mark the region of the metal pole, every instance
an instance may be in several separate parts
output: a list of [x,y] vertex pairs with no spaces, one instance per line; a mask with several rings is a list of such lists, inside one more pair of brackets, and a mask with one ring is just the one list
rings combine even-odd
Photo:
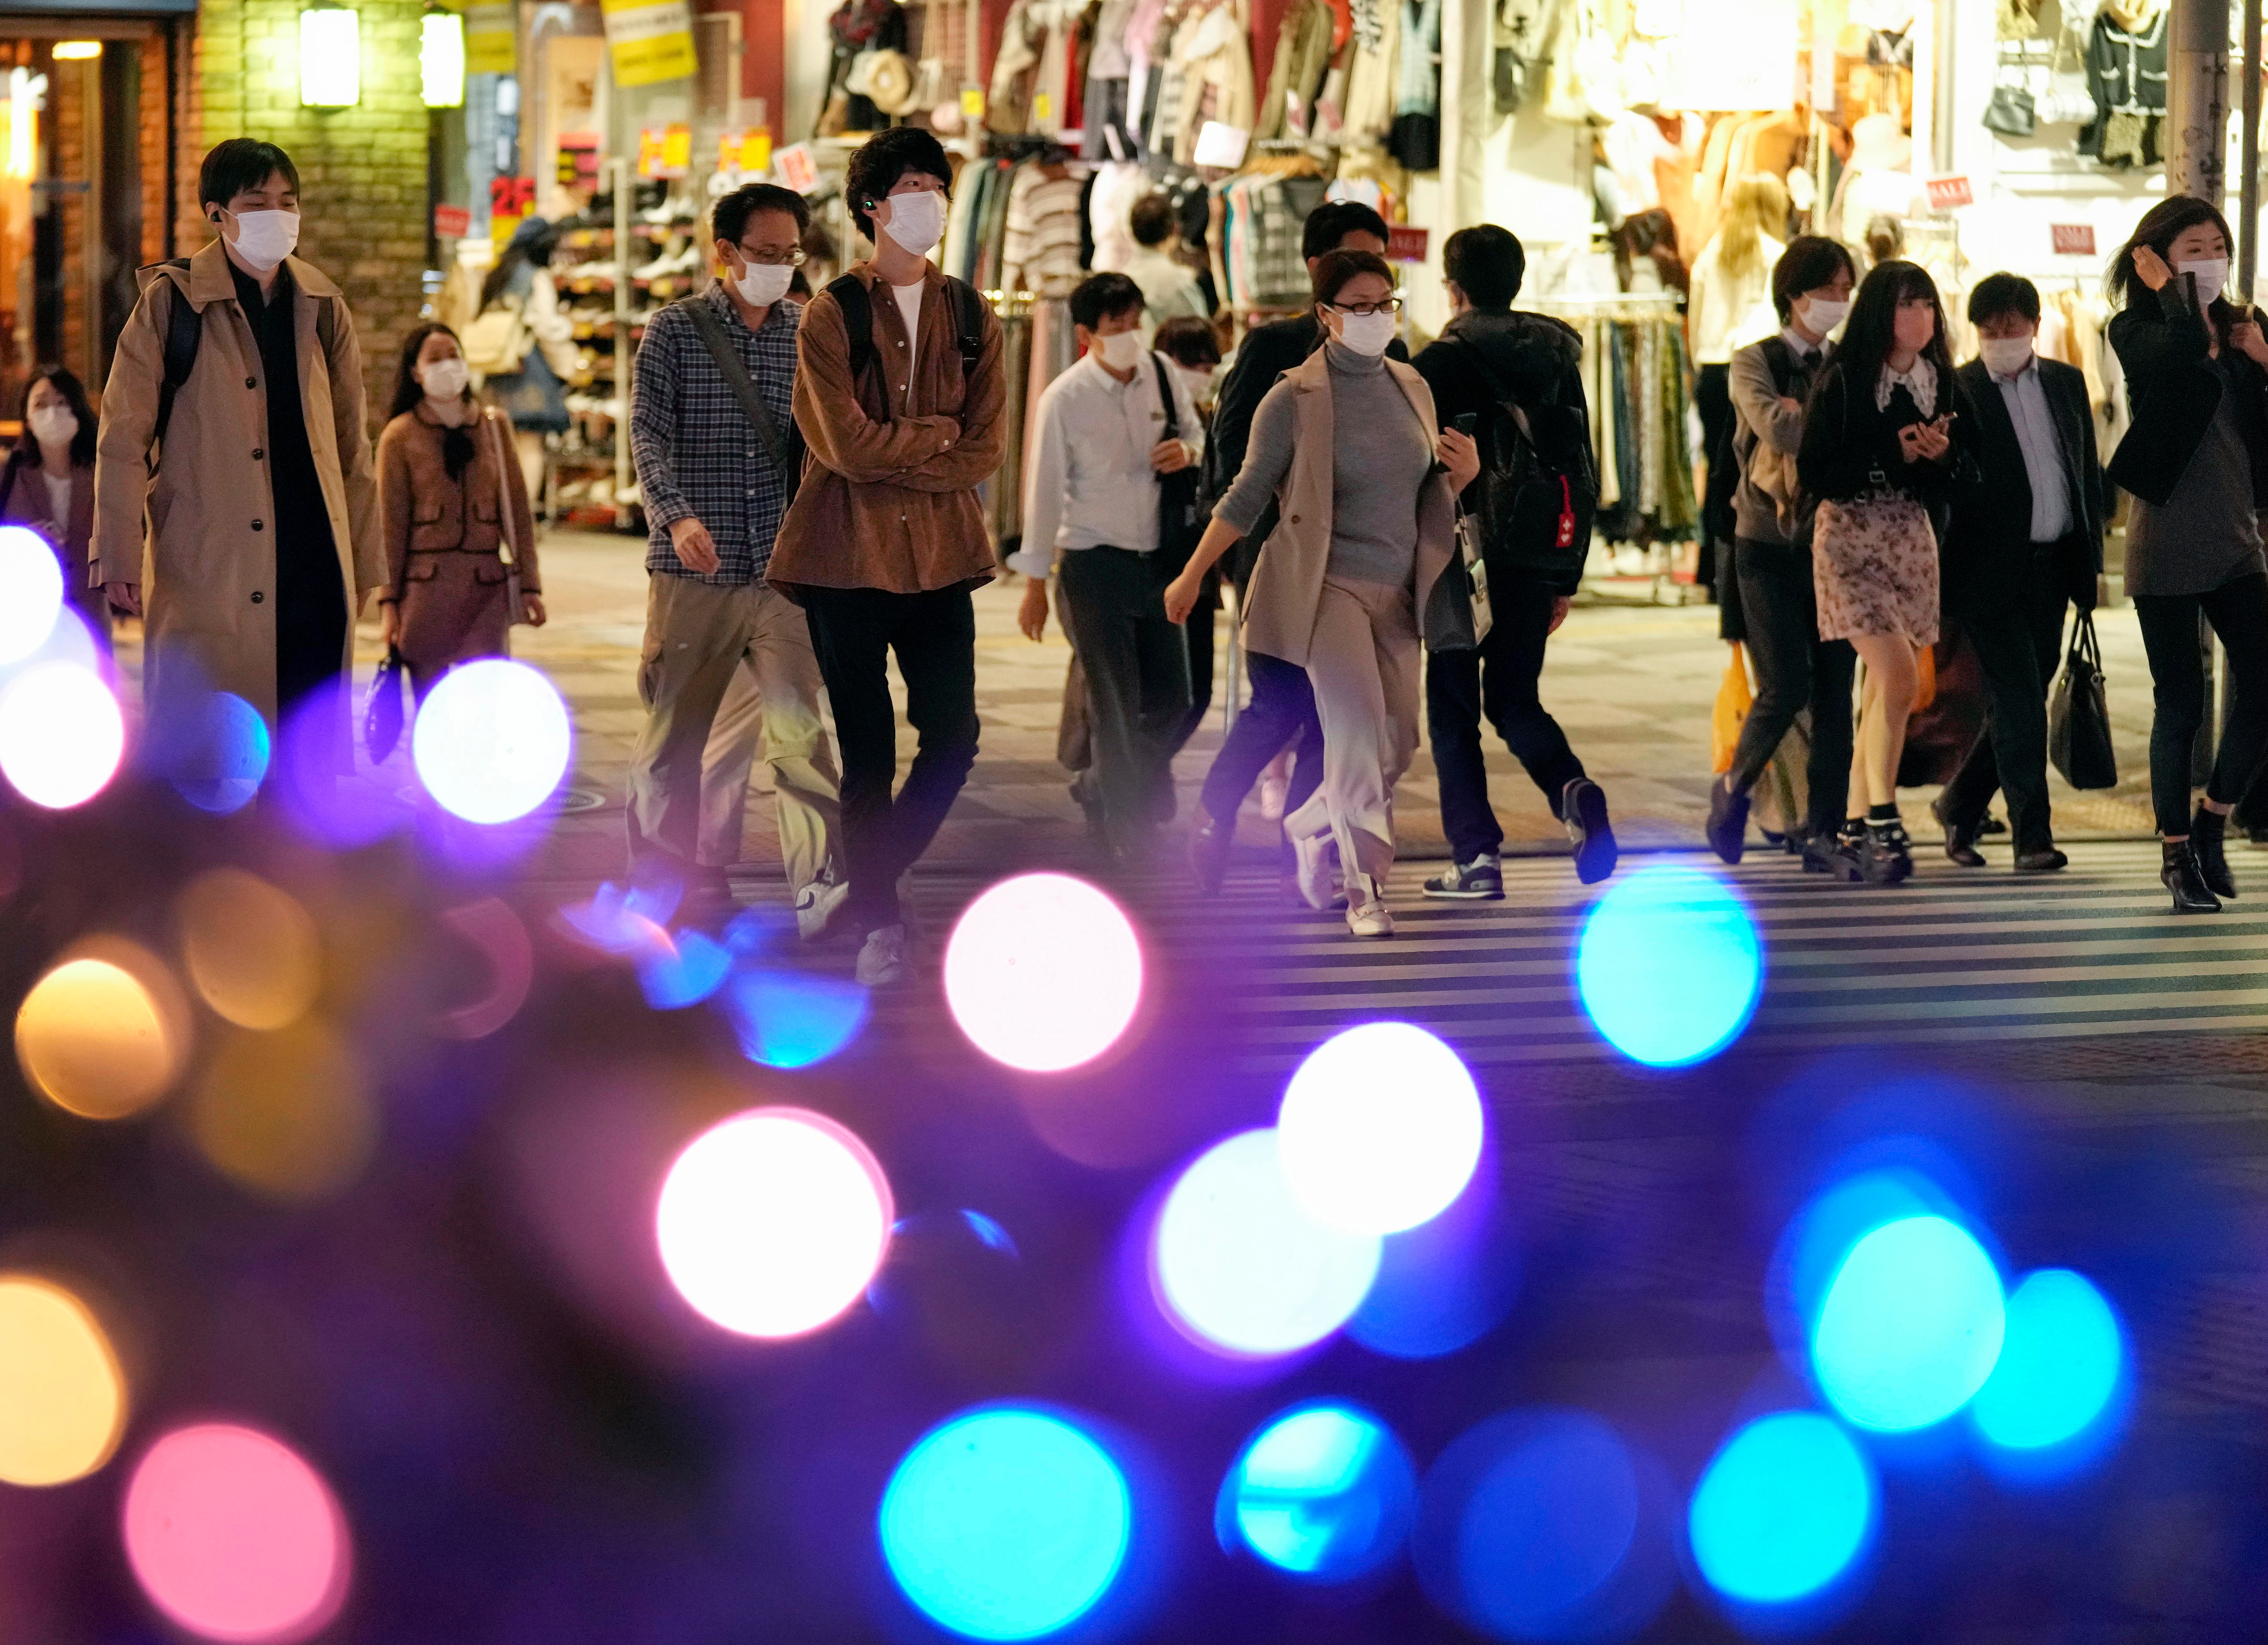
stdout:
[[2228,0],[2174,0],[2169,22],[2170,42],[2166,176],[2168,191],[2201,196],[2218,207],[2225,200],[2229,15]]
[[2238,286],[2242,302],[2251,304],[2257,268],[2259,223],[2259,133],[2262,108],[2261,53],[2264,0],[2243,0],[2241,155]]

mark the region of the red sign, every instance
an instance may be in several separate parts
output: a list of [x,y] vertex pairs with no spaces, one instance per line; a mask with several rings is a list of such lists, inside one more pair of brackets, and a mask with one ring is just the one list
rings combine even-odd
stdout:
[[1970,178],[1965,174],[1928,179],[1925,186],[1929,204],[1933,209],[1941,211],[1974,204],[1975,199]]
[[433,209],[433,232],[439,239],[459,239],[466,237],[470,231],[471,215],[468,208],[438,203]]
[[2053,252],[2057,254],[2093,257],[2097,254],[2095,229],[2092,224],[2050,224]]
[[1387,255],[1390,261],[1420,264],[1426,259],[1431,231],[1425,228],[1390,224]]

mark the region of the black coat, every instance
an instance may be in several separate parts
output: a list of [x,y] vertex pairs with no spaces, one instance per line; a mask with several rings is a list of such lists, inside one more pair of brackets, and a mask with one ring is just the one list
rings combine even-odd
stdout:
[[2022,448],[2003,392],[1981,360],[1970,362],[1956,373],[1973,416],[1982,483],[1956,497],[1942,559],[1945,605],[1956,613],[2005,609],[2024,599],[2044,573],[2054,576],[2070,598],[2091,607],[2102,561],[2102,544],[2106,521],[2105,488],[2085,377],[2076,367],[2043,358],[2037,367],[2071,492],[2072,533],[2082,547],[2044,569],[2036,559],[2030,536],[2033,496]]
[[1942,460],[1906,462],[1897,434],[1904,427],[1926,421],[1903,385],[1895,389],[1888,407],[1878,408],[1871,383],[1861,391],[1837,362],[1832,362],[1815,388],[1798,456],[1798,473],[1804,493],[1811,499],[1845,502],[1868,494],[1896,493],[1919,502],[1937,518],[1955,495],[1976,484],[1980,474],[1976,453],[1976,421],[1955,372],[1940,385],[1938,410],[1954,413],[1948,433],[1953,444]]
[[[2132,422],[2107,467],[2110,480],[2156,507],[2168,503],[2218,412],[2224,379],[2209,357],[2211,340],[2207,319],[2190,299],[2190,282],[2177,279],[2159,294],[2136,290],[2126,308],[2111,319],[2106,334],[2127,377]],[[2241,392],[2234,408],[2250,462],[2255,507],[2268,507],[2268,374],[2247,356],[2226,349],[2220,357]]]

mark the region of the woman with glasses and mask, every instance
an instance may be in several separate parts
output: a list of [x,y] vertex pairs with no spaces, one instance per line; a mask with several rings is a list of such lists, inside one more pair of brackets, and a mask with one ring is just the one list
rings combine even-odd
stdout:
[[1324,344],[1270,390],[1256,413],[1243,467],[1219,503],[1188,567],[1166,591],[1167,614],[1181,622],[1197,604],[1205,571],[1256,524],[1271,496],[1280,502],[1281,523],[1262,548],[1245,606],[1243,640],[1248,649],[1303,667],[1312,680],[1324,738],[1324,778],[1316,796],[1285,820],[1297,852],[1301,893],[1317,909],[1331,907],[1334,853],[1346,886],[1348,927],[1356,936],[1384,937],[1394,930],[1383,892],[1394,855],[1393,789],[1415,753],[1420,708],[1420,615],[1439,578],[1455,565],[1454,498],[1479,473],[1478,452],[1470,437],[1438,428],[1432,392],[1413,368],[1385,358],[1400,312],[1390,266],[1372,252],[1331,251],[1314,263],[1313,293]]

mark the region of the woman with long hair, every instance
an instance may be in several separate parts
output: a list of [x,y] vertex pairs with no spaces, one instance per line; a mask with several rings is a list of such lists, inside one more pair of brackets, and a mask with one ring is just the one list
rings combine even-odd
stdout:
[[1394,857],[1393,790],[1416,752],[1419,709],[1420,623],[1439,578],[1455,570],[1454,498],[1479,473],[1478,448],[1468,436],[1438,428],[1432,393],[1414,368],[1386,358],[1400,306],[1391,267],[1374,253],[1337,250],[1316,260],[1311,285],[1323,345],[1278,382],[1257,408],[1244,466],[1164,600],[1170,619],[1184,622],[1197,602],[1206,571],[1255,526],[1271,496],[1280,501],[1281,523],[1262,547],[1244,609],[1246,648],[1304,668],[1312,681],[1324,740],[1324,777],[1314,797],[1284,820],[1297,853],[1300,892],[1316,909],[1331,906],[1333,848],[1346,885],[1348,928],[1358,937],[1392,935],[1383,887]]
[[[1703,500],[1700,581],[1728,606],[1737,602],[1730,559],[1736,532],[1734,497],[1738,476],[1733,445],[1738,422],[1729,391],[1730,364],[1734,352],[1777,331],[1770,302],[1771,270],[1783,251],[1790,200],[1780,180],[1765,173],[1741,178],[1729,191],[1719,228],[1704,246],[1692,267],[1687,312],[1690,349],[1697,368],[1695,401],[1702,423],[1707,475]],[[1739,625],[1728,614],[1727,639],[1741,638]]]
[[[385,641],[399,650],[420,699],[449,667],[480,657],[508,655],[508,628],[518,620],[540,627],[546,615],[541,597],[528,493],[518,464],[507,453],[507,421],[474,398],[458,338],[444,325],[426,322],[411,331],[401,349],[390,416],[378,444],[381,531],[388,561],[388,585],[380,597]],[[515,569],[521,608],[510,608]]]
[[88,585],[98,423],[79,379],[67,369],[53,365],[40,367],[28,383],[19,412],[25,432],[0,471],[0,523],[28,526],[46,540],[58,558],[67,600],[97,638],[108,639],[111,611],[102,590]]
[[1873,268],[1858,289],[1841,344],[1814,385],[1797,462],[1803,491],[1817,500],[1812,566],[1822,639],[1848,638],[1865,668],[1846,821],[1834,859],[1846,877],[1878,885],[1898,884],[1912,872],[1911,844],[1896,810],[1896,782],[1918,686],[1919,651],[1938,639],[1940,601],[1937,516],[1956,485],[1974,483],[1978,474],[1965,407],[1953,371],[1941,301],[1930,275],[1913,263],[1893,260]]
[[[2233,241],[2220,211],[2198,197],[2172,195],[2146,213],[2112,262],[2105,282],[2116,312],[2107,332],[2128,379],[2133,421],[2105,472],[2134,498],[2128,532],[2124,583],[2136,608],[2154,687],[2150,770],[2155,821],[2163,843],[2161,874],[2176,913],[2213,913],[2236,892],[2223,848],[2227,815],[2268,760],[2268,568],[2256,513],[2268,503],[2268,347],[2255,310],[2236,310],[2224,295]],[[2221,640],[2236,692],[2202,802],[2191,815],[2191,758],[2205,712],[2205,684],[2198,643],[2200,616]]]
[[566,432],[571,422],[566,406],[566,385],[582,376],[571,322],[561,310],[549,267],[558,241],[557,229],[545,218],[532,216],[522,222],[482,285],[477,318],[468,330],[479,341],[486,323],[505,335],[518,334],[519,369],[489,373],[480,386],[510,419],[515,435],[525,487],[532,497],[541,488],[547,437]]

